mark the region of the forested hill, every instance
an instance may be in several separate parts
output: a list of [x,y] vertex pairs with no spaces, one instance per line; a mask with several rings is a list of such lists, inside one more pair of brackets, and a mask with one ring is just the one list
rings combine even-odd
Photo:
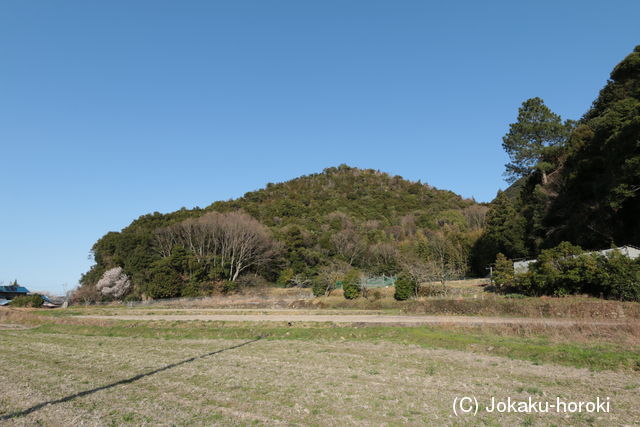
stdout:
[[[577,122],[561,125],[560,117],[549,111],[539,98],[526,101],[520,110],[519,119],[505,137],[505,146],[516,140],[512,153],[514,162],[506,166],[512,170],[520,166],[534,165],[517,178],[511,187],[492,201],[485,232],[476,244],[473,257],[475,270],[479,272],[501,252],[510,258],[535,257],[541,249],[554,247],[565,240],[588,249],[598,249],[629,244],[640,246],[640,45],[611,71],[610,78],[587,113]],[[552,142],[546,146],[538,142],[545,139]],[[538,155],[527,157],[532,151]]]
[[567,158],[558,174],[556,196],[553,200],[545,219],[548,244],[556,244],[566,239],[587,247],[601,247],[611,245],[633,244],[640,245],[640,45],[634,51],[612,70],[609,80],[590,109],[581,120],[570,138]]
[[376,170],[352,168],[345,165],[328,168],[321,173],[303,176],[283,183],[269,184],[264,189],[247,193],[241,198],[231,201],[213,203],[207,209],[219,211],[242,209],[269,226],[280,226],[288,224],[299,224],[308,229],[317,229],[329,220],[326,215],[336,212],[348,214],[355,221],[377,220],[384,226],[398,225],[400,216],[413,214],[420,225],[424,227],[432,226],[438,214],[447,210],[460,210],[474,203],[464,199],[452,192],[435,189],[426,184],[408,181],[399,176],[392,176]]
[[[343,165],[281,183],[269,184],[263,189],[247,193],[236,200],[218,201],[205,208],[184,209],[168,214],[155,213],[143,216],[121,231],[106,234],[92,248],[96,264],[82,277],[80,293],[99,299],[94,287],[107,270],[120,266],[133,283],[130,293],[134,298],[143,295],[162,297],[208,293],[214,283],[226,280],[235,281],[239,276],[256,273],[266,280],[286,285],[293,280],[312,280],[323,268],[344,271],[355,268],[370,274],[396,274],[407,259],[414,256],[427,257],[433,242],[440,244],[439,250],[447,251],[447,274],[465,274],[470,247],[482,231],[487,208],[453,193],[370,169],[359,169]],[[261,250],[261,259],[249,265],[234,266],[213,248],[209,254],[193,243],[205,229],[213,234],[240,228],[255,231]],[[155,288],[161,283],[171,283],[166,292]]]

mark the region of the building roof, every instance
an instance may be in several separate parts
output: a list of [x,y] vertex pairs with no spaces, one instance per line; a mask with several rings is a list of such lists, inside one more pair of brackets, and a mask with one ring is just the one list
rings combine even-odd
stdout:
[[24,287],[20,286],[0,286],[0,293],[18,293],[25,294],[29,293],[28,289]]

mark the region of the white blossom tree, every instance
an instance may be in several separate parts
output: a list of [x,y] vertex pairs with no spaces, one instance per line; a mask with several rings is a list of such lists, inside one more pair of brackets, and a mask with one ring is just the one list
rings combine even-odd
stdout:
[[96,289],[101,292],[102,295],[118,299],[125,295],[131,287],[131,282],[128,276],[123,271],[122,267],[116,267],[106,271],[96,285]]

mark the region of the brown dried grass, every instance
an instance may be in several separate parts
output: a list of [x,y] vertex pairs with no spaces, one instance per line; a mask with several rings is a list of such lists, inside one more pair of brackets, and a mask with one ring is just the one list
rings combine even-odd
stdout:
[[340,309],[371,309],[376,310],[393,309],[412,314],[449,315],[496,316],[549,318],[600,319],[640,319],[640,303],[630,302],[624,302],[583,297],[547,298],[506,298],[502,296],[488,294],[473,298],[452,297],[430,298],[423,297],[402,302],[396,301],[388,295],[389,291],[380,299],[370,298],[361,298],[354,300],[345,300],[337,290],[327,297],[296,301],[289,306],[293,308]]
[[437,328],[453,332],[478,333],[508,337],[540,338],[553,343],[563,343],[570,342],[576,344],[606,344],[611,343],[629,346],[640,346],[640,322],[630,320],[624,324],[616,325],[607,325],[590,323],[587,321],[560,327],[554,325],[536,324],[514,324],[510,323],[502,324],[467,325],[438,325]]
[[106,326],[113,325],[114,321],[110,320],[72,317],[58,317],[42,315],[37,309],[21,308],[2,308],[0,311],[0,324],[20,325],[31,326],[37,326],[45,324],[59,324],[78,325],[101,326]]

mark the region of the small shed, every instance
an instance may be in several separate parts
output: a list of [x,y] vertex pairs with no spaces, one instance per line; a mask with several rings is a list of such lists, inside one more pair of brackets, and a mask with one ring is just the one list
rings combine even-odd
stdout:
[[533,263],[537,261],[536,259],[520,259],[518,260],[514,260],[513,264],[515,273],[525,273],[527,272],[529,268],[529,264]]
[[607,255],[613,251],[618,250],[621,254],[626,256],[631,259],[635,259],[640,258],[640,249],[634,246],[630,245],[626,245],[621,247],[610,249],[602,250],[597,252],[603,255]]

